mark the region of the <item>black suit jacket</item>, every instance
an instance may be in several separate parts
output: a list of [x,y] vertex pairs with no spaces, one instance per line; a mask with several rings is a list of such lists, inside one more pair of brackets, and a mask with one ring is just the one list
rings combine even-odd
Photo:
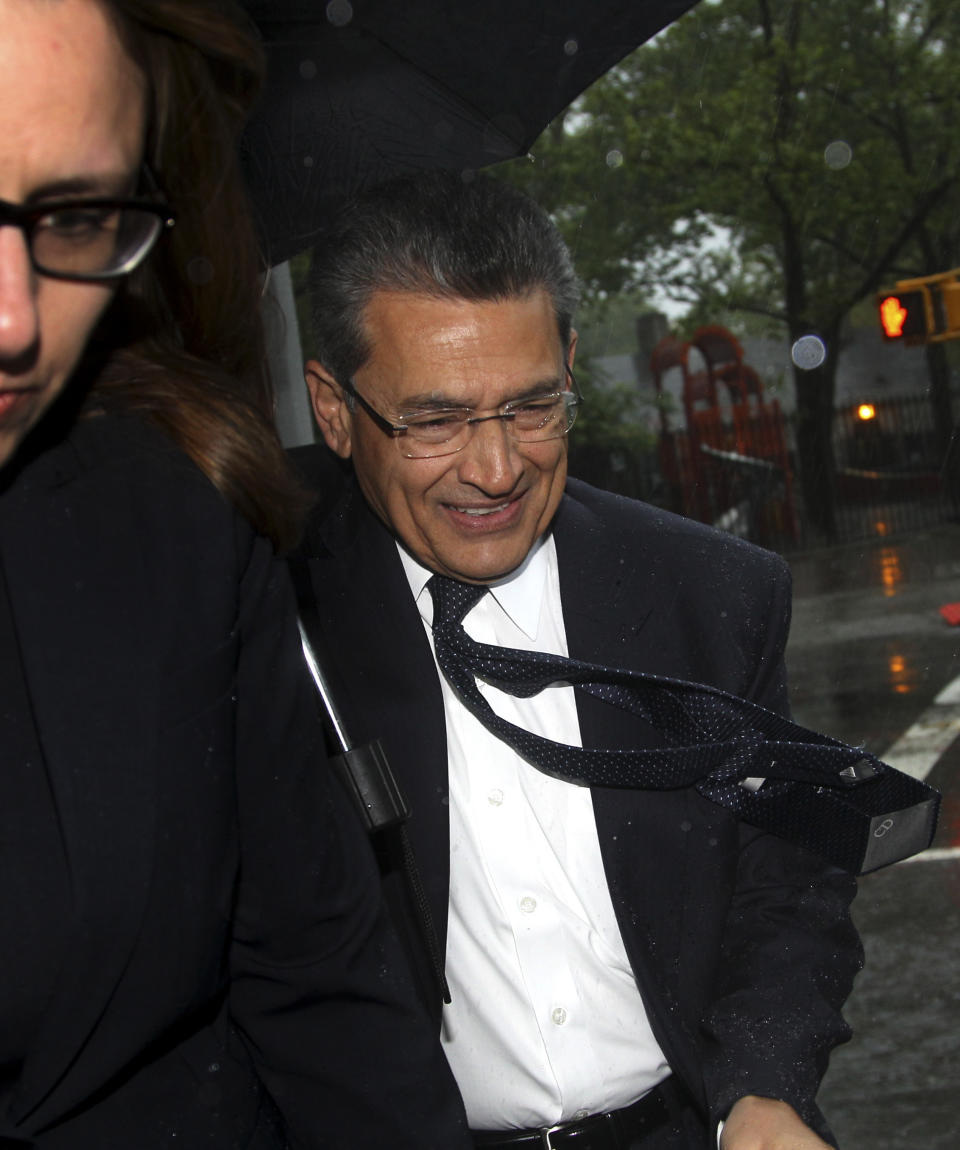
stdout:
[[408,989],[394,940],[383,928],[376,868],[368,843],[323,755],[313,695],[301,661],[287,571],[271,550],[165,438],[135,421],[103,417],[81,421],[65,439],[22,463],[0,498],[0,547],[37,733],[60,824],[73,893],[73,912],[60,975],[0,1120],[0,1143],[52,1150],[219,1150],[338,1147],[465,1145],[465,1119],[438,1044]]
[[[694,791],[643,792],[594,789],[593,800],[602,855],[620,929],[652,1027],[672,1067],[708,1121],[723,1115],[737,1097],[752,1092],[789,1101],[813,1126],[826,1130],[813,1100],[831,1048],[850,1034],[839,1013],[862,957],[847,911],[855,888],[851,878],[784,842],[747,826]],[[571,657],[708,683],[776,710],[787,708],[783,653],[789,623],[790,582],[780,558],[710,528],[570,480],[554,524],[565,627]],[[358,739],[381,738],[413,812],[409,830],[441,937],[446,923],[449,864],[445,730],[438,674],[391,535],[370,512],[349,478],[341,495],[319,448],[297,453],[300,469],[326,492],[305,542],[339,696]],[[631,715],[577,691],[577,705],[584,746],[658,746],[658,733]]]

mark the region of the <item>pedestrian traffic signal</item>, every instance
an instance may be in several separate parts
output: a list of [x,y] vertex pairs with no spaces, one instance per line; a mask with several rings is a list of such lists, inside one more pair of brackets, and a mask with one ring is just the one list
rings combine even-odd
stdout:
[[906,342],[923,341],[928,334],[927,293],[922,289],[885,295],[878,297],[881,324],[885,338],[889,340],[898,340],[902,339]]
[[876,298],[883,335],[886,340],[910,345],[937,342],[960,338],[960,268],[947,272],[898,282],[894,289],[878,294]]

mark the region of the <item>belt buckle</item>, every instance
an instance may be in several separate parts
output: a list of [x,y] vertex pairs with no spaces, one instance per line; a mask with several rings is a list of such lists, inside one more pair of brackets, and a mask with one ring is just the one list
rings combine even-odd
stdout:
[[539,1133],[542,1150],[555,1150],[552,1140],[552,1135],[562,1130],[566,1124],[559,1124],[546,1128],[540,1128]]

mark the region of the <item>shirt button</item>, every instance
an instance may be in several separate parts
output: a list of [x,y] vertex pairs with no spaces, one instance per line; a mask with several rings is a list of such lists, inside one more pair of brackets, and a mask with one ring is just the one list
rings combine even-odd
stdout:
[[551,1014],[551,1018],[554,1024],[558,1026],[564,1025],[567,1019],[567,1013],[565,1009],[561,1007],[555,1007]]
[[522,912],[529,915],[535,911],[537,904],[536,899],[530,896],[525,896],[519,900],[519,905]]
[[504,794],[502,790],[498,788],[493,788],[488,794],[488,803],[492,806],[500,806],[503,802],[504,798]]

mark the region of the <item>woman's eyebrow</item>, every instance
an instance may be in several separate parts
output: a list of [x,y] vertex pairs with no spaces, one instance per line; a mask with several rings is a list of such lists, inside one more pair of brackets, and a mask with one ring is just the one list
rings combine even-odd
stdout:
[[77,196],[116,197],[131,194],[136,177],[127,172],[67,177],[49,181],[33,189],[24,202],[28,204],[43,202],[47,200]]

